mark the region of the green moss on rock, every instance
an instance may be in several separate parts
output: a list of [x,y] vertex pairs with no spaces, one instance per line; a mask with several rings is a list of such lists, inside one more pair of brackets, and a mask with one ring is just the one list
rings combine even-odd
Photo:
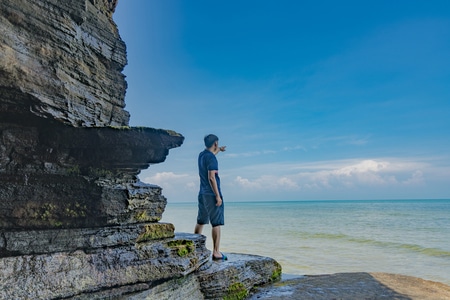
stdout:
[[136,221],[141,222],[145,222],[150,220],[150,218],[147,214],[147,211],[143,210],[145,211],[140,211],[136,213],[134,217]]
[[171,248],[176,250],[178,255],[178,256],[183,257],[189,254],[190,253],[194,252],[195,248],[194,242],[190,240],[175,240],[168,242],[168,246]]
[[114,175],[112,171],[107,169],[96,168],[90,167],[89,170],[89,175],[93,177],[100,178],[106,178],[113,177],[113,175]]
[[[158,222],[161,220],[161,216],[159,215],[149,215],[147,210],[139,210],[134,213],[133,217],[136,222],[142,222],[140,223],[147,222]],[[153,213],[158,214],[158,213],[162,215],[162,213],[155,209],[153,212]]]
[[277,281],[281,279],[282,273],[282,269],[281,265],[278,264],[276,269],[273,272],[271,276],[271,281]]
[[230,286],[227,292],[227,295],[222,299],[227,300],[241,300],[245,299],[248,295],[248,292],[244,284],[240,282],[236,282]]
[[129,130],[132,128],[129,126],[113,126],[112,125],[108,126],[109,128],[117,130]]
[[33,207],[29,208],[34,211],[31,216],[32,220],[34,220],[34,224],[38,225],[45,225],[51,227],[61,227],[69,224],[72,220],[77,219],[85,218],[87,214],[88,209],[86,205],[77,202],[73,203],[63,203],[47,202],[37,207]]
[[163,224],[159,223],[154,223],[156,224],[151,224],[145,225],[143,231],[138,237],[136,241],[138,243],[153,240],[166,238],[170,238],[174,237],[174,228],[173,224],[167,223]]
[[76,175],[80,175],[81,173],[80,167],[78,165],[74,165],[72,166],[67,169],[66,170],[67,174],[72,176]]

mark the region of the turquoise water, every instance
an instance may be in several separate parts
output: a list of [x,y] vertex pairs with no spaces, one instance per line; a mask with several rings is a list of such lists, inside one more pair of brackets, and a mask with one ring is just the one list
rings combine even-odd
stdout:
[[[282,265],[284,273],[302,275],[325,274],[341,272],[385,272],[403,274],[441,282],[450,285],[450,200],[382,200],[378,201],[307,201],[285,202],[280,201],[268,202],[225,202],[225,224],[222,228],[221,251],[226,252],[233,252],[254,254],[272,257]],[[173,223],[177,232],[192,232],[195,225],[197,209],[196,203],[168,203],[162,221]],[[212,248],[210,226],[204,226],[208,249]]]

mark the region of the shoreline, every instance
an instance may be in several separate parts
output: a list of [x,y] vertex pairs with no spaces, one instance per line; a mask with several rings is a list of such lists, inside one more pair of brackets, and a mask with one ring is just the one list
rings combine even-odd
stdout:
[[356,273],[342,273],[318,275],[295,275],[283,273],[280,281],[276,283],[259,288],[246,299],[253,300],[273,300],[278,299],[291,300],[298,299],[299,295],[303,299],[380,299],[415,299],[419,300],[450,299],[450,286],[440,282],[431,281],[416,277],[398,274],[384,273],[371,273],[360,272]]
[[429,279],[427,279],[420,277],[412,275],[394,273],[382,272],[338,272],[336,273],[312,274],[306,274],[302,275],[286,273],[282,273],[281,276],[280,282],[301,279],[307,277],[328,276],[328,275],[337,274],[354,274],[359,273],[378,274],[390,274],[400,276],[415,278],[428,282],[432,282],[446,286],[450,287],[450,284],[441,281]]

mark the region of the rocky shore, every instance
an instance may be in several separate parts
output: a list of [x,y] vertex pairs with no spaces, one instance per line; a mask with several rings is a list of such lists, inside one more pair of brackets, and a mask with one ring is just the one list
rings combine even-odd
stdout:
[[0,299],[288,299],[448,299],[450,294],[449,286],[398,275],[361,273],[307,276],[279,282],[282,270],[279,263],[268,257],[230,253],[228,262],[211,261],[211,252],[205,247],[205,236],[185,233],[176,233],[173,224],[160,222],[167,203],[160,186],[140,182],[138,173],[152,164],[164,162],[170,150],[183,144],[184,136],[171,130],[128,126],[129,115],[125,108],[125,93],[127,85],[122,71],[127,62],[126,49],[112,17],[118,0],[2,0],[0,6]]
[[303,299],[307,300],[344,299],[392,299],[405,300],[409,299],[422,300],[439,300],[450,299],[450,286],[437,282],[429,281],[414,277],[395,274],[379,273],[341,273],[337,274],[310,276],[302,276],[297,278],[285,280],[256,290],[248,299],[251,300],[273,300],[277,299],[286,300]]

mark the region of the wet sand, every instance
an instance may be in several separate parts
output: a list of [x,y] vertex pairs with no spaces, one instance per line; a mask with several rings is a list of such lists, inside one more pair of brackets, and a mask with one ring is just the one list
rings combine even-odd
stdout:
[[293,275],[283,274],[283,278],[280,282],[264,287],[260,288],[247,299],[253,300],[271,300],[279,299],[283,300],[304,299],[312,299],[316,300],[327,299],[397,299],[405,300],[407,299],[428,300],[441,300],[450,299],[450,286],[437,282],[430,281],[415,277],[395,274],[381,273],[361,273],[341,273],[326,275],[304,276],[296,277]]

